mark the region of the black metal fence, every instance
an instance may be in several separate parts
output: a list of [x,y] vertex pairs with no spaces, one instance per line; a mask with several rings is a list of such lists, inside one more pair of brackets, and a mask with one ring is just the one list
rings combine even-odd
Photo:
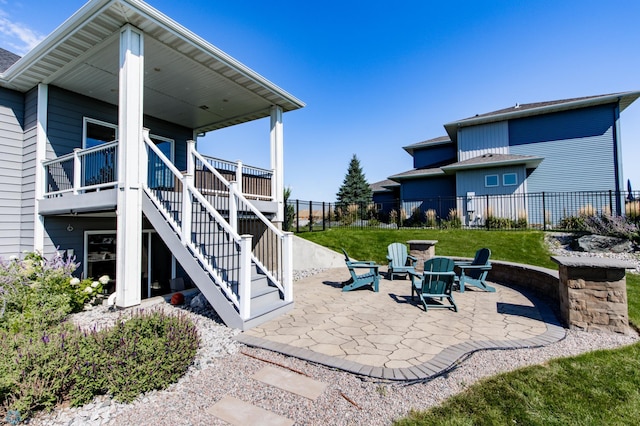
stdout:
[[624,216],[637,224],[640,220],[640,191],[596,191],[588,192],[541,193],[427,198],[421,200],[350,204],[295,200],[287,201],[285,229],[296,232],[320,231],[332,228],[344,227],[355,228],[388,228],[395,229],[407,227],[438,228],[530,229],[551,230],[577,230],[582,217],[599,215]]

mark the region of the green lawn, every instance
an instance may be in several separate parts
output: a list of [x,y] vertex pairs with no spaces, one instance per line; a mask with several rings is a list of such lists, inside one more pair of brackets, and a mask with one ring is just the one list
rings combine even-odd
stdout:
[[421,229],[384,230],[333,229],[322,232],[310,232],[297,234],[301,237],[340,252],[340,248],[344,248],[352,258],[363,260],[373,260],[379,263],[386,263],[386,249],[389,244],[395,242],[405,242],[409,240],[437,240],[436,251],[437,255],[450,256],[473,257],[478,248],[487,247],[491,249],[493,259],[497,259],[546,267],[556,269],[556,264],[550,260],[550,256],[543,243],[544,234],[540,231],[497,231],[453,229],[449,230]]
[[[626,347],[607,351],[598,351],[574,357],[554,360],[539,366],[528,367],[482,380],[436,407],[424,412],[413,412],[406,418],[395,423],[399,425],[584,425],[622,425],[637,424],[640,417],[640,343]],[[478,247],[489,247],[492,251],[492,258],[553,268],[555,264],[548,259],[550,255],[544,246],[542,232],[440,230],[334,230],[325,232],[300,234],[300,236],[334,249],[345,248],[352,257],[384,263],[386,246],[391,242],[415,239],[434,239],[439,241],[436,247],[436,254],[471,257]],[[627,274],[627,285],[630,322],[640,325],[640,275]]]

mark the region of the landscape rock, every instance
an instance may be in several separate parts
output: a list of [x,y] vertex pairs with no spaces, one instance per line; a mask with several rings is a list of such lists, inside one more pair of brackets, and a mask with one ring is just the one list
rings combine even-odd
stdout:
[[622,253],[630,253],[634,251],[633,243],[627,239],[596,235],[585,235],[573,241],[571,247],[573,250],[587,252],[599,252]]

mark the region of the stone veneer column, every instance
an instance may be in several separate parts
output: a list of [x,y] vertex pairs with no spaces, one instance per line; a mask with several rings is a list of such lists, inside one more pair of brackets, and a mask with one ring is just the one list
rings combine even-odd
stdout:
[[627,334],[628,330],[628,312],[625,269],[633,267],[633,263],[614,259],[601,258],[569,257],[554,256],[550,258],[559,265],[559,287],[560,313],[563,321],[569,328],[590,331],[606,331]]
[[436,240],[410,240],[406,242],[409,244],[409,254],[417,258],[415,266],[417,271],[422,271],[424,266],[424,261],[431,258],[435,257],[435,245],[439,242]]

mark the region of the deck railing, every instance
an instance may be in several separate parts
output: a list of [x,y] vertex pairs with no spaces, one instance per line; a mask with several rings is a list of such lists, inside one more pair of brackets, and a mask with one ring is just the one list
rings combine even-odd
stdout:
[[116,187],[117,181],[117,148],[118,142],[114,141],[87,149],[75,149],[72,153],[51,160],[43,161],[45,181],[45,197],[50,198],[60,196],[66,193],[76,194]]
[[[75,149],[72,153],[49,160],[43,162],[45,180],[44,198],[56,197],[69,193],[77,194],[115,187],[117,183],[117,151],[118,141],[115,141],[87,149]],[[246,165],[241,162],[232,162],[208,156],[202,156],[203,161],[196,165],[194,185],[205,195],[215,195],[228,197],[228,189],[224,185],[212,178],[203,162],[212,166],[228,181],[238,182],[238,189],[247,199],[273,201],[272,187],[271,182],[274,171]],[[170,174],[160,166],[149,162],[150,172],[157,168],[149,177],[153,180],[152,184],[158,186],[168,186],[172,178]]]

